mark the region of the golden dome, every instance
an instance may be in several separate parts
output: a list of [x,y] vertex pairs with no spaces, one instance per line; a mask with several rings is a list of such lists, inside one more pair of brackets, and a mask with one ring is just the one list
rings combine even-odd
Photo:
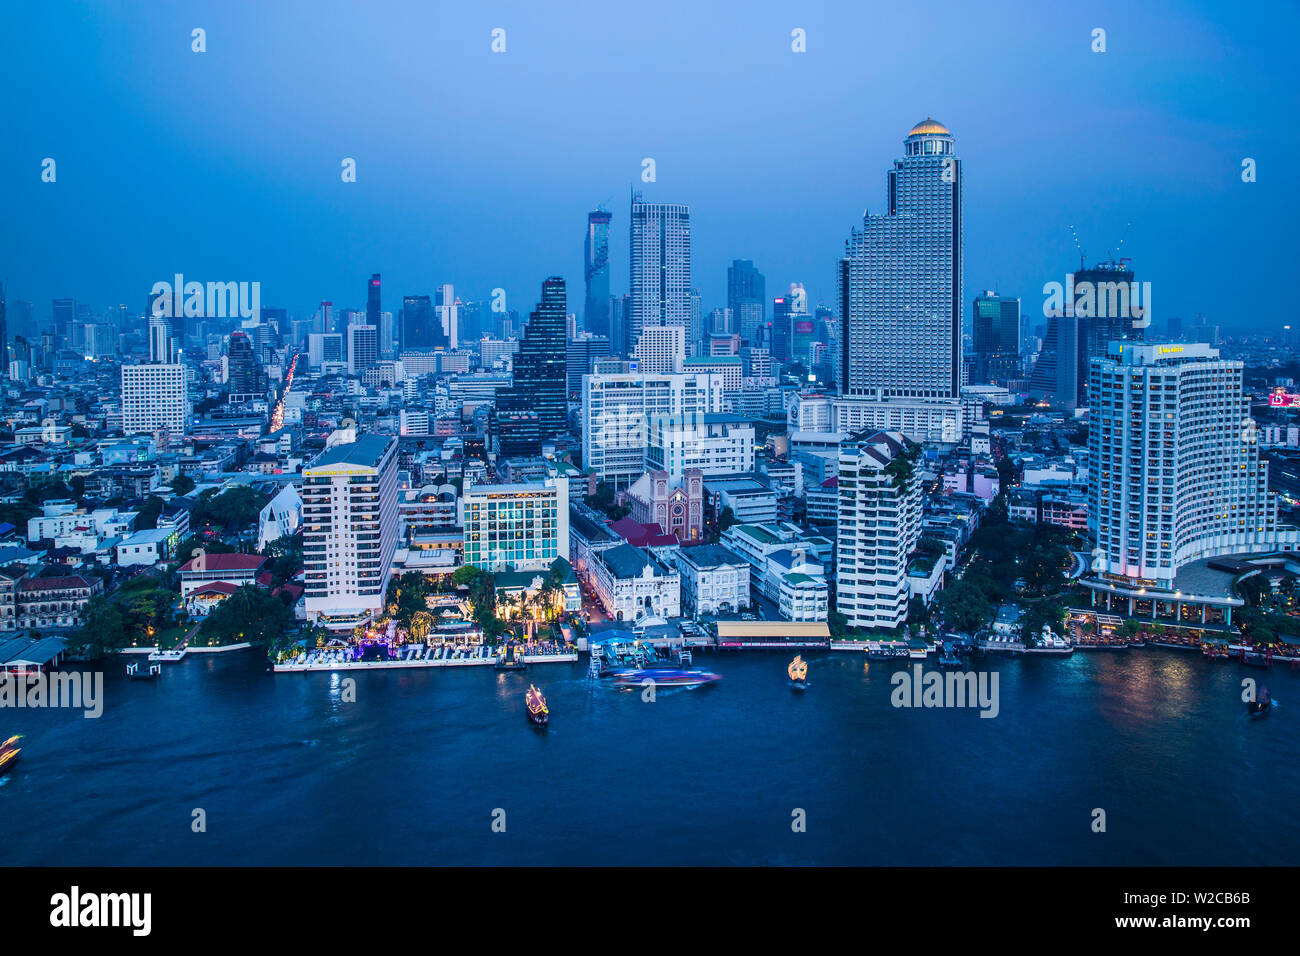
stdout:
[[931,118],[927,116],[925,120],[915,125],[910,131],[908,136],[933,135],[952,136],[951,132],[944,126]]

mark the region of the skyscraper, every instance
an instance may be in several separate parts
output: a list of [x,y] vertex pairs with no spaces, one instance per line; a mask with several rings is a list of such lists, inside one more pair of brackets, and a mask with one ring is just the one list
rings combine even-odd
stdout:
[[52,303],[52,316],[56,347],[64,347],[68,341],[76,318],[77,306],[75,299],[65,298],[63,299],[54,299]]
[[962,170],[949,129],[929,118],[912,128],[904,141],[905,154],[889,170],[886,214],[865,216],[862,229],[853,231],[846,243],[839,284],[841,333],[836,383],[842,395],[877,399],[957,399],[963,382],[961,347],[962,313]]
[[1020,302],[1018,298],[1001,296],[993,291],[985,291],[974,299],[972,311],[972,325],[975,372],[981,382],[1005,385],[1010,380],[1020,377],[1020,353],[1021,331]]
[[381,302],[381,281],[379,272],[371,275],[367,288],[367,297],[366,320],[367,324],[378,328],[380,320]]
[[610,336],[610,277],[609,236],[612,213],[599,209],[589,213],[584,244],[585,302],[584,307],[583,328],[593,335]]
[[[1102,579],[1087,586],[1148,607],[1136,609],[1140,615],[1150,614],[1152,601],[1175,601],[1191,589],[1175,582],[1179,569],[1202,558],[1296,548],[1297,529],[1279,529],[1276,498],[1267,489],[1267,464],[1261,462],[1248,398],[1243,391],[1243,362],[1223,359],[1215,348],[1205,344],[1153,344],[1113,342],[1105,357],[1090,360],[1089,494],[1088,521],[1098,540],[1093,569]],[[1201,590],[1204,576],[1196,578],[1195,590]],[[1154,594],[1156,587],[1172,593]]]
[[727,298],[727,307],[731,310],[732,320],[735,324],[731,330],[739,333],[745,345],[766,345],[766,305],[765,278],[749,259],[735,259],[728,269]]
[[227,361],[227,381],[230,395],[253,395],[261,392],[261,373],[252,341],[244,331],[235,331],[229,338]]
[[651,325],[679,325],[689,328],[691,315],[690,293],[691,283],[690,212],[688,205],[643,202],[639,194],[633,194],[630,215],[630,313],[627,317],[629,329],[629,347],[634,348],[642,328]]
[[[519,445],[533,445],[531,437],[522,442],[514,442],[507,413],[536,413],[537,445],[552,440],[567,430],[566,331],[567,306],[565,280],[558,277],[549,277],[543,283],[541,300],[530,316],[513,363],[513,386],[498,404],[502,454],[509,456],[528,452]],[[540,446],[530,450],[535,454],[540,451]]]
[[413,349],[445,348],[448,343],[439,323],[435,318],[432,302],[429,296],[408,296],[403,297],[403,305],[401,313],[401,346],[402,350]]
[[461,339],[459,318],[460,302],[456,297],[453,285],[445,284],[438,288],[437,292],[436,311],[441,334],[444,344],[453,349],[458,348]]

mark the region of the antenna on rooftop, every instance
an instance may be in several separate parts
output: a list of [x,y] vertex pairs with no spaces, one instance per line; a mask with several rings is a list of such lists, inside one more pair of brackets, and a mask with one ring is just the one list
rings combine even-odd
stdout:
[[1082,246],[1074,226],[1070,225],[1069,227],[1072,237],[1080,256],[1080,270],[1085,269],[1085,263],[1086,253]]

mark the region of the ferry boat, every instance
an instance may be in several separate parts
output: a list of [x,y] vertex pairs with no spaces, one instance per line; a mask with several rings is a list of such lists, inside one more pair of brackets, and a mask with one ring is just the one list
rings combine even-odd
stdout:
[[643,680],[651,680],[656,687],[696,687],[715,682],[721,679],[720,675],[713,673],[695,669],[667,668],[619,670],[614,675],[614,683],[617,688],[631,690],[641,686]]
[[23,735],[14,735],[0,745],[0,775],[7,773],[19,762],[22,748],[17,746]]
[[788,665],[788,674],[792,688],[803,691],[807,688],[807,677],[808,665],[799,654]]
[[531,684],[526,694],[526,712],[529,719],[534,725],[545,727],[549,721],[549,712],[545,698],[540,690]]
[[1247,703],[1248,714],[1252,717],[1258,717],[1267,715],[1274,705],[1269,690],[1265,687],[1261,687],[1260,691],[1256,699]]

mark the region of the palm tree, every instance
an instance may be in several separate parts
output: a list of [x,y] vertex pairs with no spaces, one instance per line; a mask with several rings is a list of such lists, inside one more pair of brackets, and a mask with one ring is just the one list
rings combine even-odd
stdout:
[[433,621],[432,615],[426,611],[418,611],[413,615],[407,630],[409,638],[417,642],[423,642],[430,632],[432,627]]

